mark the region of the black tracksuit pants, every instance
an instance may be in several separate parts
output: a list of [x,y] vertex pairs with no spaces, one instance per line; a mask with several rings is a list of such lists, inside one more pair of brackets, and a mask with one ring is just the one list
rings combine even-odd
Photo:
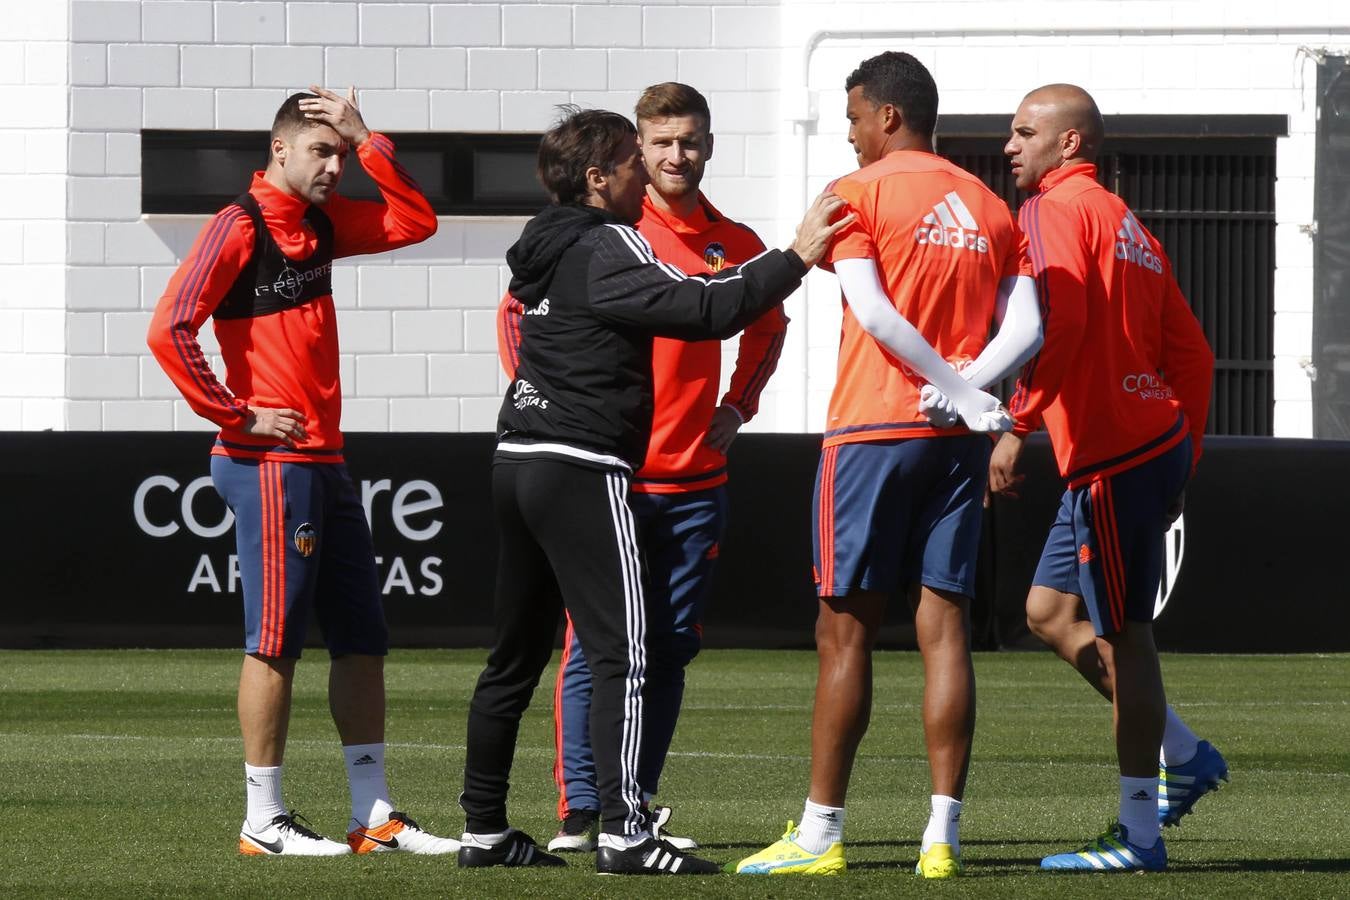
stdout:
[[603,831],[616,834],[636,834],[646,826],[641,814],[642,796],[636,778],[641,739],[643,691],[647,661],[644,591],[635,521],[628,504],[629,475],[622,470],[594,468],[550,458],[530,457],[503,459],[499,456],[493,465],[493,497],[499,540],[499,561],[494,605],[496,639],[470,704],[464,788],[460,803],[467,815],[467,832],[494,833],[507,829],[506,796],[520,720],[551,654],[562,605],[567,608],[594,678],[590,731],[596,765]]

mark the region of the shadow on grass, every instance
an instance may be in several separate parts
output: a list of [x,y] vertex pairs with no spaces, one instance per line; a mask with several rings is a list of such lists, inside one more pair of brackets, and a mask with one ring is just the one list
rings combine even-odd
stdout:
[[[1062,843],[1073,843],[1076,838],[1065,837],[1057,839],[1042,838],[1019,840],[961,840],[961,846],[1050,846]],[[890,847],[900,849],[912,849],[917,852],[918,842],[890,841],[859,841],[847,840],[844,849],[857,848],[879,848]],[[701,843],[700,848],[707,850],[761,849],[767,846],[767,842],[735,842],[721,843],[715,842]]]
[[1350,859],[1308,859],[1286,858],[1284,859],[1248,859],[1190,863],[1184,862],[1170,862],[1168,871],[1175,873],[1202,872],[1229,872],[1240,873],[1281,872],[1336,873],[1350,873]]

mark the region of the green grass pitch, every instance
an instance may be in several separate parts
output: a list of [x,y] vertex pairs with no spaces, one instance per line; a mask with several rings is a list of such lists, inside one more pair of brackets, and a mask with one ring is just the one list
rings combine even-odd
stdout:
[[[929,795],[918,706],[923,678],[917,653],[887,652],[876,657],[876,706],[852,783],[846,846],[850,869],[841,879],[748,878],[600,879],[590,870],[591,856],[573,856],[568,870],[460,872],[450,859],[386,855],[324,860],[241,858],[235,848],[243,812],[241,750],[233,708],[239,654],[221,651],[0,652],[0,802],[6,834],[0,844],[0,896],[633,897],[975,896],[980,897],[1350,897],[1350,656],[1166,656],[1163,663],[1170,699],[1203,737],[1211,738],[1229,759],[1233,781],[1166,834],[1173,868],[1162,875],[1047,875],[1036,870],[1042,854],[1067,850],[1095,835],[1115,813],[1116,792],[1108,706],[1049,653],[977,654],[979,718],[962,834],[967,875],[957,882],[925,884],[911,875]],[[808,652],[708,651],[690,668],[686,706],[661,795],[677,809],[676,830],[701,839],[706,857],[725,863],[778,838],[787,819],[798,816],[806,787],[815,656]],[[395,651],[388,666],[389,779],[396,803],[434,833],[457,834],[464,822],[455,802],[461,781],[466,707],[484,651]],[[348,813],[341,755],[326,707],[324,654],[313,651],[299,666],[286,769],[286,796],[322,833],[341,839]],[[550,692],[544,688],[523,725],[512,793],[512,823],[544,841],[554,829]]]

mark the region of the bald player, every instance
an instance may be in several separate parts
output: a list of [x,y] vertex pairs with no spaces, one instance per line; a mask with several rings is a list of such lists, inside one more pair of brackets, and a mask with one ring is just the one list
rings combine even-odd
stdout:
[[1079,851],[1043,859],[1044,869],[1161,870],[1168,861],[1159,826],[1176,822],[1228,773],[1224,758],[1207,741],[1200,741],[1167,704],[1151,627],[1167,528],[1182,512],[1184,488],[1200,456],[1212,382],[1213,355],[1160,246],[1121,199],[1098,184],[1095,162],[1105,130],[1093,97],[1075,85],[1055,84],[1030,92],[1017,110],[1005,149],[1018,187],[1033,194],[1019,211],[1019,222],[1030,242],[1044,318],[1045,345],[1024,369],[1009,408],[1017,423],[998,443],[990,462],[990,490],[1005,493],[1022,478],[1014,472],[1025,436],[1045,424],[1067,489],[1038,566],[1027,601],[1029,627],[1114,705],[1120,784],[1119,824]]

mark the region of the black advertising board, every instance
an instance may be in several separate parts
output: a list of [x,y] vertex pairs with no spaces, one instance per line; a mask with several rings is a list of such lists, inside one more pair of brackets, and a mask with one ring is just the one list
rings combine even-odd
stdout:
[[[0,433],[0,471],[5,481],[4,566],[11,574],[8,601],[0,606],[0,644],[8,646],[238,646],[243,638],[232,517],[211,485],[208,455],[214,438],[201,434],[106,433],[100,434]],[[490,602],[496,555],[488,479],[493,442],[492,435],[413,436],[349,434],[345,455],[376,540],[381,587],[394,642],[404,646],[475,645],[491,642]]]
[[[176,646],[233,647],[241,642],[241,621],[232,522],[209,481],[210,435],[147,433],[0,433],[0,476],[4,483],[0,538],[6,580],[0,611],[0,647]],[[1162,649],[1213,652],[1350,651],[1350,594],[1335,569],[1344,543],[1350,442],[1210,437],[1198,477],[1190,487],[1181,526],[1169,536],[1169,572],[1155,631]],[[348,436],[347,461],[371,521],[386,612],[395,646],[483,646],[491,641],[491,597],[497,555],[489,492],[491,434],[354,434]],[[744,435],[730,454],[732,511],[704,633],[708,646],[811,647],[816,604],[811,583],[811,503],[819,435]],[[1019,501],[997,500],[988,517],[974,619],[977,646],[1035,646],[1023,627],[1022,602],[1062,489],[1044,439],[1032,438],[1023,461],[1027,477]],[[913,639],[904,602],[894,602],[882,644],[903,647]]]

